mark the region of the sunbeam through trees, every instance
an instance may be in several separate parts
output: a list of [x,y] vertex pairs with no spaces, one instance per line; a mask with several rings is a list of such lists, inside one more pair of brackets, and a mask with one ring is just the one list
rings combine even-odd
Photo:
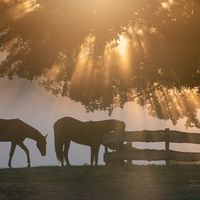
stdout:
[[187,117],[186,126],[195,126],[200,128],[200,123],[196,113],[200,106],[200,47],[199,43],[200,35],[200,2],[195,0],[78,0],[0,0],[0,77],[8,77],[12,79],[15,75],[30,80],[37,79],[44,88],[51,91],[56,95],[67,96],[82,103],[88,111],[101,110],[108,110],[110,114],[115,106],[122,106],[129,101],[134,101],[149,110],[149,114],[160,119],[171,119],[175,125],[179,119]]

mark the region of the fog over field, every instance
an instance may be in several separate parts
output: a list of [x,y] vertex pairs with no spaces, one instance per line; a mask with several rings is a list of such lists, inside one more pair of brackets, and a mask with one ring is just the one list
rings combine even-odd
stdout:
[[[144,110],[140,107],[132,102],[126,103],[124,109],[116,108],[110,117],[107,112],[100,111],[102,112],[87,113],[81,104],[66,98],[57,97],[52,94],[41,87],[35,81],[31,82],[23,79],[16,78],[11,81],[5,78],[6,79],[0,79],[0,92],[1,96],[0,105],[0,118],[3,119],[19,118],[39,130],[43,135],[48,134],[47,145],[47,157],[41,157],[34,141],[27,139],[25,142],[30,151],[32,166],[49,165],[59,165],[55,155],[53,136],[53,125],[56,120],[65,116],[69,116],[84,121],[92,120],[96,121],[97,120],[110,119],[110,118],[122,120],[126,123],[126,131],[137,130],[156,130],[160,129],[164,130],[166,128],[175,129],[181,131],[196,132],[200,132],[199,130],[195,128],[185,129],[184,124],[185,122],[183,118],[176,126],[172,125],[171,121],[167,121],[159,120],[148,115],[146,110]],[[81,165],[89,163],[90,157],[90,148],[85,146],[71,143],[70,153],[69,158],[72,165]],[[10,143],[0,142],[0,168],[7,167],[8,158],[10,147]],[[22,167],[26,166],[26,157],[24,152],[18,147],[17,148],[13,158],[13,167]],[[182,151],[200,151],[200,145],[171,145],[170,148],[176,149]],[[141,148],[163,148],[164,144],[157,144],[134,144],[134,146]],[[101,147],[99,163],[103,165],[103,147]],[[200,116],[200,112],[198,112],[198,116]]]

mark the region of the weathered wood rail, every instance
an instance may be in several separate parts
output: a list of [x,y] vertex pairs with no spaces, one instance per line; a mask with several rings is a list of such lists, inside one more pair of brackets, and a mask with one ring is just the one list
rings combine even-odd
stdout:
[[[103,139],[103,143],[106,147],[106,145],[118,145],[126,142],[128,145],[123,144],[118,150],[114,152],[110,152],[106,151],[104,155],[104,159],[105,163],[112,163],[120,161],[128,160],[130,164],[132,160],[139,160],[156,161],[165,160],[167,165],[172,161],[178,161],[189,162],[200,161],[200,153],[181,152],[170,150],[170,143],[183,143],[200,144],[200,134],[195,133],[191,133],[176,131],[171,131],[168,129],[165,130],[149,131],[146,130],[142,131],[136,131],[126,132],[122,134],[116,134],[114,133],[106,135]],[[145,149],[141,150],[132,148],[132,142],[165,142],[165,150],[153,150]]]

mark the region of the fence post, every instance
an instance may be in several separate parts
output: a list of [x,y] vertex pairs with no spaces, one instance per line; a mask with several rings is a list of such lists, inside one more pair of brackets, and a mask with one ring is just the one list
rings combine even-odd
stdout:
[[[130,151],[132,147],[132,143],[131,142],[127,142],[127,145],[126,143],[128,151]],[[127,164],[132,164],[132,160],[127,160]]]
[[[105,146],[105,151],[104,155],[108,153],[108,148],[106,144]],[[106,166],[107,164],[108,166],[108,162],[104,161]]]
[[108,148],[106,144],[105,147],[105,153],[108,153]]
[[[170,142],[169,138],[170,130],[169,128],[166,128],[164,133],[165,145],[165,151],[169,151],[169,142],[170,144],[169,140]],[[165,161],[167,166],[170,165],[170,160],[167,158]]]

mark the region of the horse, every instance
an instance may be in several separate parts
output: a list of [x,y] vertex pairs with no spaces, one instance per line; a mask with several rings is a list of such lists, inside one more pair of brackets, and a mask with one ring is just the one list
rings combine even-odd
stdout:
[[27,156],[27,163],[28,163],[27,167],[29,167],[31,166],[30,161],[29,151],[28,149],[23,142],[26,139],[24,138],[29,138],[36,141],[37,148],[38,148],[41,154],[41,156],[45,156],[46,154],[46,139],[47,135],[45,136],[44,136],[37,130],[19,119],[10,119],[6,120],[4,119],[0,119],[0,141],[5,142],[11,142],[11,147],[9,157],[8,165],[11,169],[12,167],[11,163],[14,153],[15,149],[17,145],[22,148],[25,152]]
[[70,145],[70,141],[72,141],[76,143],[85,145],[90,146],[91,154],[90,161],[91,167],[93,164],[95,160],[95,165],[99,164],[98,163],[98,155],[100,146],[102,143],[102,137],[106,134],[108,134],[112,132],[121,133],[125,132],[125,123],[122,121],[111,119],[112,120],[95,121],[91,121],[83,122],[73,118],[69,117],[65,117],[58,120],[54,123],[54,134],[55,150],[58,161],[62,162],[61,163],[61,166],[64,166],[64,158],[67,166],[71,166],[68,157],[68,153]]

